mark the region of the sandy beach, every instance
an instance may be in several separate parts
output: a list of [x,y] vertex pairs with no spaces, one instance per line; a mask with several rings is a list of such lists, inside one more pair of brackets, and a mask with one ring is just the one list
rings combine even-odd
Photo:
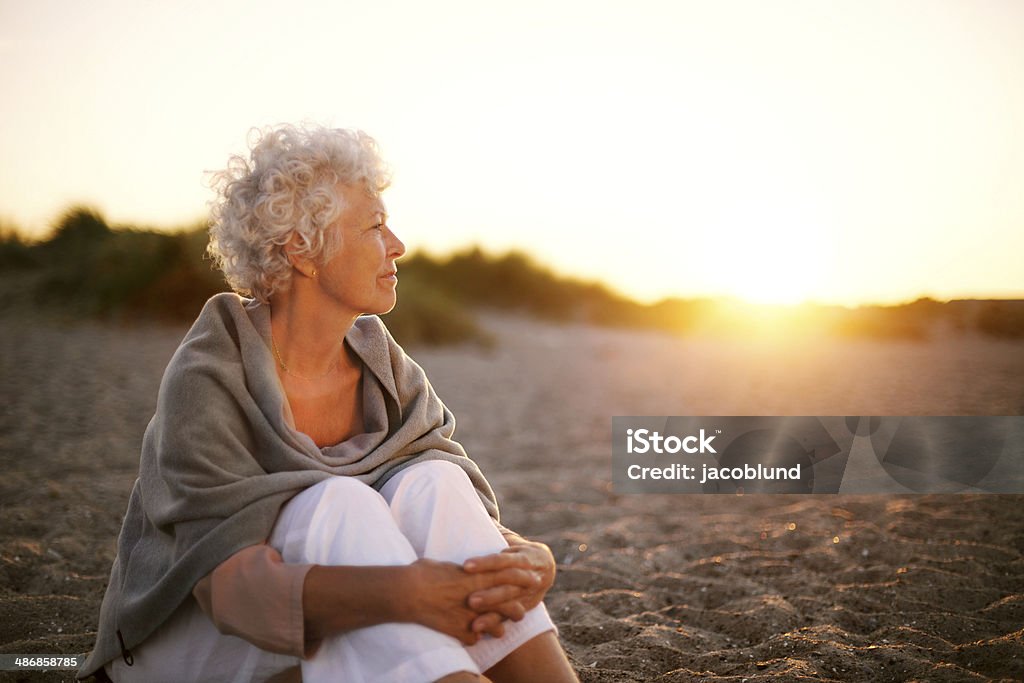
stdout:
[[[956,333],[924,341],[814,340],[730,341],[547,323],[489,314],[482,319],[498,340],[495,348],[410,349],[458,420],[457,436],[497,490],[505,525],[550,545],[561,566],[547,604],[582,681],[973,681],[1024,680],[1024,496],[967,495],[747,496],[617,495],[610,485],[612,415],[1024,415],[1024,344]],[[154,410],[159,376],[187,328],[161,326],[117,327],[0,312],[0,459],[0,653],[81,653],[90,649],[121,520],[135,474],[143,431]],[[0,680],[72,680],[73,673],[0,674]]]

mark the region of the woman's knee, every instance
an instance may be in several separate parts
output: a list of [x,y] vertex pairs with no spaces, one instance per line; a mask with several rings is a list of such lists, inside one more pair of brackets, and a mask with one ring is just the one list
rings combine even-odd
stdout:
[[461,562],[469,557],[498,552],[507,545],[498,531],[464,470],[454,463],[434,460],[415,464],[395,475],[380,491],[389,504],[392,516],[419,557],[456,562]]
[[304,491],[301,495],[311,491],[316,493],[319,505],[337,508],[348,506],[358,509],[378,507],[382,506],[386,507],[386,503],[377,491],[370,486],[355,478],[344,476],[332,476]]
[[326,564],[350,563],[355,564],[398,564],[414,561],[415,557],[394,521],[387,503],[381,495],[371,487],[351,477],[333,476],[305,490],[290,501],[281,512],[271,538],[271,544],[279,549],[287,562],[312,562]]
[[[286,504],[279,515],[278,524],[290,525],[297,523],[306,527],[319,517],[326,521],[338,519],[339,515],[351,511],[370,515],[383,513],[387,515],[387,502],[371,487],[354,478],[339,476],[331,476],[299,493]],[[326,510],[333,514],[321,514]]]
[[393,504],[394,500],[405,496],[420,496],[443,492],[460,491],[474,499],[478,498],[472,483],[464,469],[455,463],[443,460],[428,460],[410,466],[393,476],[381,491],[387,501]]

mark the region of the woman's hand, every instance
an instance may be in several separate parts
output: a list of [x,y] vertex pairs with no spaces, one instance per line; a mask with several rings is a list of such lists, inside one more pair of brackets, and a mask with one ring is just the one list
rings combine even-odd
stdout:
[[487,613],[474,620],[472,627],[475,632],[491,632],[497,615],[517,621],[529,610],[541,603],[554,582],[556,571],[556,564],[550,549],[543,543],[529,541],[511,532],[505,536],[510,546],[499,553],[469,559],[462,565],[465,572],[474,575],[490,575],[513,570],[525,571],[536,577],[536,583],[530,587],[519,584],[502,584],[482,589],[469,596],[469,606],[478,611]]
[[467,646],[477,642],[481,634],[488,633],[496,637],[503,635],[504,629],[501,623],[505,615],[496,613],[489,602],[472,604],[470,597],[474,595],[488,595],[490,591],[507,590],[519,595],[529,595],[537,589],[540,581],[536,573],[520,563],[509,563],[491,570],[481,570],[471,573],[454,563],[422,559],[408,566],[409,573],[400,599],[404,604],[398,608],[409,615],[408,621],[418,623],[456,638]]

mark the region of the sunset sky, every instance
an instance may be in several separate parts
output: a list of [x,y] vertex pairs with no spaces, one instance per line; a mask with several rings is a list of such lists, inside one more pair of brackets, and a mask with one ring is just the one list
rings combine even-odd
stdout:
[[1024,295],[1024,3],[1018,2],[581,2],[304,2],[101,0],[93,2],[0,0],[0,219],[34,233],[44,231],[65,208],[78,202],[98,207],[110,221],[171,228],[201,219],[210,196],[203,173],[222,167],[230,153],[243,151],[248,129],[273,123],[309,121],[364,129],[377,138],[396,175],[386,196],[393,228],[409,245],[439,253],[474,242],[494,251],[521,247],[562,272],[602,280],[635,297],[733,295],[756,301],[854,303]]

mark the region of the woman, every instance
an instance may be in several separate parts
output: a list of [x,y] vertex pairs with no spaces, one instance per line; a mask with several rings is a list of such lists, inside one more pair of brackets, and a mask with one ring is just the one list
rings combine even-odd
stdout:
[[498,524],[494,495],[479,470],[452,437],[455,422],[419,368],[396,344],[378,317],[396,305],[396,264],[406,248],[390,229],[380,194],[389,181],[373,140],[360,131],[283,127],[266,131],[253,147],[250,161],[236,157],[220,180],[209,249],[235,293],[212,297],[172,358],[161,384],[156,413],[145,434],[142,456],[101,613],[97,645],[80,672],[127,681],[481,681],[576,681],[541,600],[554,581],[554,560],[546,546],[527,541]]

